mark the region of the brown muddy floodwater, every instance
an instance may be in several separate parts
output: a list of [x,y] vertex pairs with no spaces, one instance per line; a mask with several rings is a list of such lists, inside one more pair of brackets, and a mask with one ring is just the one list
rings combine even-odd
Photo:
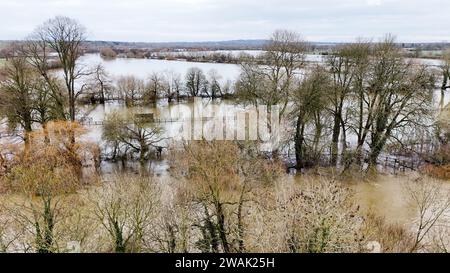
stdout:
[[[409,225],[417,218],[417,210],[410,203],[404,184],[417,178],[419,174],[412,172],[396,175],[382,174],[368,180],[356,179],[346,182],[354,191],[355,195],[355,202],[359,205],[361,210],[365,212],[370,211],[377,215],[385,217],[388,222]],[[88,117],[94,121],[102,121],[107,114],[113,111],[131,111],[122,104],[114,103],[97,106],[89,112]],[[103,175],[107,175],[115,173],[139,172],[139,164],[136,162],[127,162],[124,167],[120,163],[102,162],[102,171]],[[163,155],[163,160],[150,160],[144,167],[162,179],[171,179],[168,171],[169,163],[165,160]],[[223,115],[229,115],[244,109],[228,101],[212,102],[208,100],[201,100],[196,102],[207,108],[212,104],[217,104]],[[157,107],[138,107],[134,109],[140,112],[153,113],[159,118],[168,118],[174,105],[164,104]],[[96,142],[102,146],[106,144],[102,140],[102,126],[88,126],[87,140]],[[177,134],[181,124],[180,122],[170,122],[161,124],[164,130],[164,136],[169,139],[173,137]],[[181,103],[183,109],[194,109],[194,103]],[[288,176],[296,182],[301,182],[305,177],[298,175],[296,176]],[[450,190],[450,181],[442,181],[443,190]],[[160,144],[163,146],[170,146],[170,142]],[[179,112],[180,116],[184,116],[184,114]],[[185,118],[191,118],[187,115]]]
[[[380,174],[372,178],[364,180],[352,179],[343,182],[353,191],[355,204],[358,205],[361,213],[371,212],[379,216],[384,217],[387,223],[404,225],[406,227],[413,228],[414,223],[418,218],[418,212],[417,208],[410,200],[410,195],[405,186],[406,183],[410,183],[421,176],[420,174],[413,172],[396,175],[384,174]],[[450,191],[450,180],[436,180],[440,186],[443,194],[448,194]],[[301,183],[307,180],[321,179],[313,176],[297,176],[292,177],[294,182]],[[433,181],[434,179],[426,177],[422,177],[427,181]],[[446,214],[450,217],[450,209]]]
[[408,194],[403,183],[408,183],[417,176],[413,174],[405,175],[392,175],[382,174],[370,181],[355,181],[349,182],[350,187],[355,191],[355,202],[362,207],[360,207],[362,211],[375,213],[376,215],[383,216],[389,222],[409,225],[414,221],[417,215],[416,213],[416,209],[409,201]]

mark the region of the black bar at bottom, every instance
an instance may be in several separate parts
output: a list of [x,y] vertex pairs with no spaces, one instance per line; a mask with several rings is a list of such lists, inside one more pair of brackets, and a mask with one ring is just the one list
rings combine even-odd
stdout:
[[447,268],[450,256],[443,254],[435,255],[427,254],[290,254],[0,254],[0,265],[3,269],[10,268],[25,270],[36,270],[46,272],[88,272],[96,268],[103,272],[159,272],[168,273],[191,272],[304,272],[328,271],[357,272],[375,271],[383,272],[387,270],[400,270],[404,272],[409,269],[416,271],[422,269],[426,272],[432,272],[433,268]]

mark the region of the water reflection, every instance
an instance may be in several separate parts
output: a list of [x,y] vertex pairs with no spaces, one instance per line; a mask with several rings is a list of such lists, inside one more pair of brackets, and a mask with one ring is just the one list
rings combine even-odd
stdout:
[[101,58],[99,54],[86,54],[80,58],[80,64],[88,67],[92,67],[98,64],[102,64],[107,72],[114,78],[121,76],[132,75],[145,80],[152,73],[158,73],[173,72],[180,75],[183,79],[189,68],[194,67],[200,68],[205,73],[213,69],[219,72],[220,77],[221,75],[220,83],[225,84],[228,80],[232,81],[236,79],[240,72],[238,65],[230,64],[208,63],[202,63],[182,61],[170,61],[166,60],[144,59],[120,58],[110,60],[105,60]]

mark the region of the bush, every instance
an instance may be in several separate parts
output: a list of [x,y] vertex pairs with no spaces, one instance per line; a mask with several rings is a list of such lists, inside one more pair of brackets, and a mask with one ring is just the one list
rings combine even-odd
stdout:
[[109,47],[105,47],[107,48],[102,48],[100,51],[101,58],[102,57],[108,59],[112,59],[117,57],[117,53],[111,48]]
[[413,238],[413,234],[404,227],[398,224],[391,224],[386,222],[385,218],[378,216],[370,211],[365,217],[364,225],[362,231],[367,241],[375,241],[380,243],[381,247],[381,252],[386,253],[400,253],[409,252],[412,247],[414,242]]
[[292,184],[292,181],[277,182],[274,188],[264,194],[259,194],[259,207],[255,209],[250,230],[254,231],[250,239],[253,252],[277,252],[310,253],[351,252],[358,252],[362,251],[364,241],[360,231],[364,220],[358,216],[358,209],[351,200],[352,192],[338,182],[323,178],[319,180],[305,181],[300,184]]

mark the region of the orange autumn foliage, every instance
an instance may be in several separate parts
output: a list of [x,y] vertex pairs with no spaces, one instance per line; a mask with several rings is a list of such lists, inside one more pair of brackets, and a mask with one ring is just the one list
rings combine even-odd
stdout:
[[[18,192],[33,195],[70,193],[74,191],[87,181],[83,177],[83,170],[87,161],[97,156],[99,150],[94,145],[79,140],[86,131],[80,124],[71,122],[61,121],[49,122],[44,129],[30,133],[30,143],[22,150],[17,149],[13,159],[9,160],[9,166],[3,179],[2,188],[12,192]],[[78,140],[73,143],[74,138]]]

